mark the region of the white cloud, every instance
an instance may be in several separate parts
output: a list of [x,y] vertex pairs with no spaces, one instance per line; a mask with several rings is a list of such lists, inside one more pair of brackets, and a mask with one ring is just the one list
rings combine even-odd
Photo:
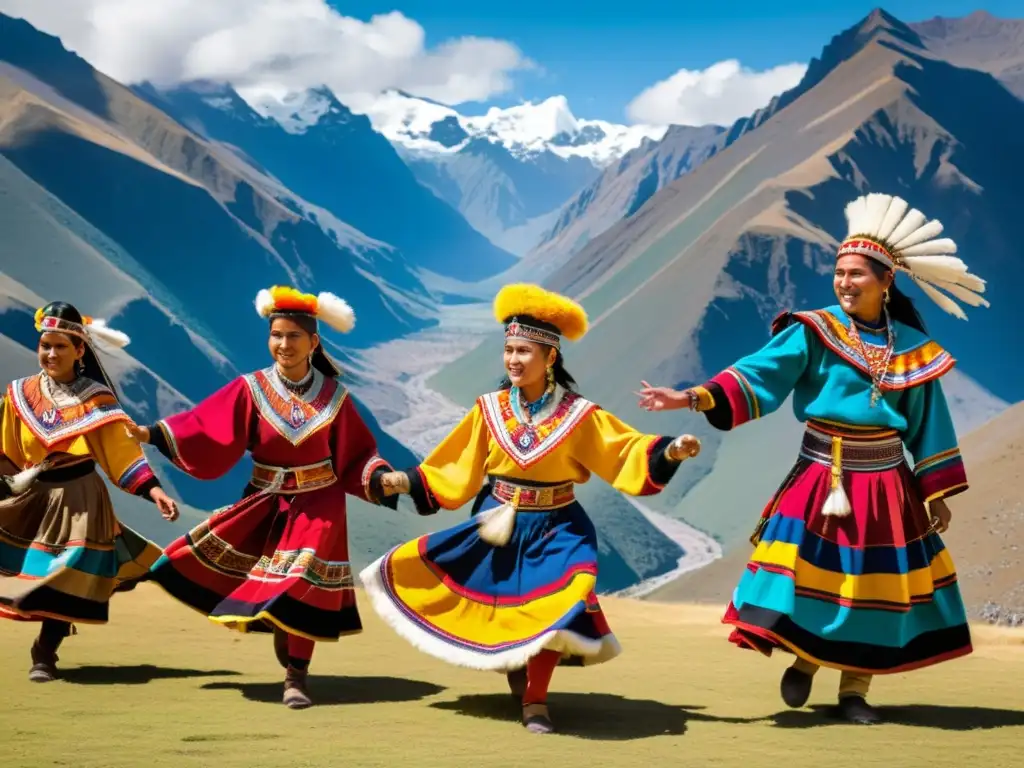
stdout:
[[627,104],[627,115],[633,123],[693,125],[713,124],[728,125],[768,104],[771,98],[796,85],[806,71],[806,65],[794,63],[781,65],[759,72],[741,66],[739,61],[731,59],[716,63],[703,70],[680,70],[670,77],[647,88]]
[[449,104],[483,100],[511,89],[510,73],[533,66],[513,44],[498,39],[466,37],[447,41],[429,50],[425,46],[425,29],[396,10],[364,21],[339,14],[323,0],[0,0],[0,12],[25,19],[43,31],[59,36],[67,48],[75,51],[99,70],[126,84],[149,80],[163,87],[192,79],[229,80],[249,100],[264,95],[277,96],[325,84],[340,95],[367,96],[389,88],[399,88]]

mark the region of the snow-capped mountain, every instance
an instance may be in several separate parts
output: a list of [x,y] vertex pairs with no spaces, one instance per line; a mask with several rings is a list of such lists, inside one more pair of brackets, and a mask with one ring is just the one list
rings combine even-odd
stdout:
[[[644,142],[658,141],[666,132],[666,127],[617,125],[605,121],[577,119],[564,97],[557,95],[537,104],[529,103],[504,109],[490,108],[485,115],[467,116],[446,105],[392,90],[371,101],[346,103],[353,113],[366,115],[375,130],[389,140],[422,185],[460,212],[470,225],[500,248],[519,256],[529,251],[551,227],[561,205],[597,178],[604,168]],[[338,109],[338,102],[320,89],[291,95],[282,100],[252,99],[253,109],[281,124],[291,134],[310,132],[333,109]]]

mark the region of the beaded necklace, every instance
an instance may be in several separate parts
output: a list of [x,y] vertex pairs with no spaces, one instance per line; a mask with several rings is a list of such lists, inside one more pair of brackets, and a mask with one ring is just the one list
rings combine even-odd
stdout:
[[524,420],[532,423],[533,419],[552,399],[555,389],[554,384],[549,384],[542,396],[535,401],[531,402],[527,401],[525,396],[517,386],[513,386],[510,391],[510,398],[511,402],[517,405],[519,409],[524,410],[527,416]]
[[883,308],[884,323],[887,337],[887,344],[882,348],[864,343],[858,329],[859,324],[851,315],[849,331],[851,337],[857,346],[868,367],[870,376],[872,380],[870,407],[875,408],[882,395],[881,383],[888,370],[890,360],[894,352],[895,334],[887,308]]
[[305,376],[301,379],[297,381],[293,381],[282,375],[276,364],[273,369],[277,379],[290,391],[297,394],[303,394],[310,389],[313,381],[314,371],[313,366],[310,366]]

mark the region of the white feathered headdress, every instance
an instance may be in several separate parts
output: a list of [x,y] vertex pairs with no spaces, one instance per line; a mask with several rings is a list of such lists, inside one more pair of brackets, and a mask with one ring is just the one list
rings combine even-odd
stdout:
[[292,287],[284,286],[274,286],[269,289],[260,289],[255,300],[255,307],[260,316],[266,318],[276,314],[306,314],[321,320],[339,332],[348,333],[355,327],[355,313],[348,303],[332,293],[322,292],[315,296],[303,293]]
[[125,348],[130,342],[130,338],[122,332],[108,326],[105,320],[83,316],[83,323],[81,324],[62,318],[45,314],[45,308],[38,308],[34,318],[36,330],[41,333],[56,332],[72,335],[89,342],[99,341],[116,348]]
[[979,294],[985,291],[985,281],[969,272],[965,263],[955,255],[957,251],[956,243],[948,238],[938,238],[944,229],[938,220],[927,221],[926,216],[917,209],[908,210],[909,204],[901,198],[884,194],[870,193],[850,202],[845,209],[849,232],[840,247],[836,258],[849,254],[859,254],[873,259],[890,269],[903,272],[916,282],[929,297],[945,311],[961,319],[966,319],[966,314],[951,296],[971,306],[990,306]]

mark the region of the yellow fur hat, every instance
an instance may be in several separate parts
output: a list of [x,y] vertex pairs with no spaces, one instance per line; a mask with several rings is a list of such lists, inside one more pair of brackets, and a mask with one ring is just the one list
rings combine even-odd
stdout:
[[[519,283],[504,286],[495,297],[493,307],[494,315],[498,322],[506,325],[506,337],[512,336],[559,347],[559,335],[573,341],[581,339],[588,330],[588,320],[585,310],[576,302],[564,296],[547,290],[537,285]],[[547,329],[534,327],[527,324],[518,322],[519,318],[530,318],[558,329],[557,335]]]

